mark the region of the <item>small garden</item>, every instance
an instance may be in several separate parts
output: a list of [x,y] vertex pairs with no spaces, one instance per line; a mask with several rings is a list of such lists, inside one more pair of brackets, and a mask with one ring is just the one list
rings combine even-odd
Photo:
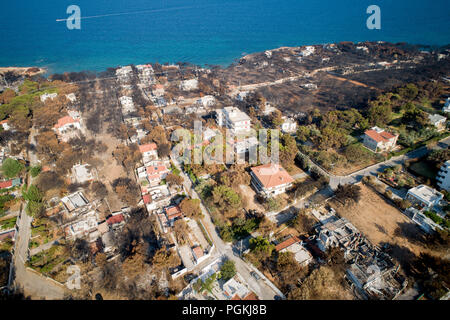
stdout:
[[29,261],[27,261],[27,266],[32,268],[35,270],[48,276],[50,276],[58,271],[58,267],[61,267],[66,260],[70,257],[70,253],[67,249],[63,244],[53,245],[50,249],[41,252],[37,254],[30,257]]
[[0,222],[0,230],[4,231],[5,230],[9,230],[14,228],[16,224],[17,218],[18,217],[15,217],[1,221]]
[[404,188],[404,187],[409,189],[415,187],[416,185],[414,178],[404,171],[401,165],[397,165],[397,166],[386,168],[383,172],[379,174],[378,178],[390,186],[396,188]]

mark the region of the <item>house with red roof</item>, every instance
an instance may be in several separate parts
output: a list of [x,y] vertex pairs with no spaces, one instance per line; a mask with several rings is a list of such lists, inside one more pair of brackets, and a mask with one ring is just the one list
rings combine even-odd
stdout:
[[112,227],[116,227],[120,225],[125,223],[124,221],[124,217],[122,213],[114,215],[110,217],[105,221]]
[[158,158],[157,147],[158,146],[154,143],[149,143],[147,144],[139,145],[139,150],[141,153],[144,160],[144,162],[146,162],[145,159],[152,159],[150,158],[156,159]]
[[167,174],[170,172],[166,165],[162,162],[155,162],[151,165],[146,167],[146,170],[147,178],[151,186],[155,186],[159,184],[162,180],[166,178]]
[[172,226],[173,226],[173,223],[178,219],[182,218],[183,216],[183,215],[179,207],[177,206],[176,206],[165,207],[164,211],[167,218],[168,223]]
[[252,185],[256,190],[259,193],[267,197],[272,197],[284,193],[287,189],[291,187],[294,180],[287,172],[283,167],[278,164],[269,163],[267,164],[251,168],[251,173],[250,171]]
[[302,241],[297,237],[291,235],[283,241],[279,243],[275,246],[275,250],[279,253],[287,252],[291,252],[293,255],[295,260],[301,265],[306,265],[311,262],[313,258],[309,251],[304,247]]
[[54,125],[54,130],[58,131],[61,135],[67,131],[77,129],[81,129],[80,119],[75,119],[71,116],[67,115],[57,120],[59,121]]
[[4,121],[0,121],[0,125],[4,128],[2,129],[6,131],[11,129],[11,127],[9,125],[8,120],[2,120]]
[[364,143],[363,141],[364,146],[371,150],[375,152],[386,152],[390,151],[395,148],[398,136],[386,131],[383,129],[376,127],[374,127],[369,130],[366,130],[364,136]]

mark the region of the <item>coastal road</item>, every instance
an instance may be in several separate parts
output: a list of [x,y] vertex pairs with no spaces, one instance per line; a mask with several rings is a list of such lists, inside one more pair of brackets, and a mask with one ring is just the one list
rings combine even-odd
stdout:
[[[246,280],[251,290],[255,292],[261,299],[268,300],[274,300],[275,295],[284,298],[284,296],[278,288],[272,283],[260,272],[255,268],[247,263],[239,257],[235,255],[231,244],[227,244],[221,239],[208,211],[201,201],[200,205],[203,215],[202,222],[211,238],[211,239],[215,246],[215,249],[219,255],[223,255],[234,262],[238,273]],[[179,163],[175,158],[171,158],[174,164],[180,171],[180,175],[184,178],[184,187],[189,191],[192,198],[201,200],[197,193],[194,189],[190,180],[181,168]],[[256,280],[251,276],[250,272],[255,272],[259,274],[261,278],[260,280]]]

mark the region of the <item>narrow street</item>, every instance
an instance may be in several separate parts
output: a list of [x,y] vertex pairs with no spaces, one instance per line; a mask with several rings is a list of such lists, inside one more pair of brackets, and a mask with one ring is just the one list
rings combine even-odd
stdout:
[[[49,300],[56,299],[63,299],[65,291],[63,287],[27,269],[25,265],[28,258],[28,250],[29,240],[31,236],[31,224],[32,218],[25,212],[26,205],[24,204],[20,213],[20,217],[18,227],[18,234],[15,246],[14,257],[14,273],[15,275],[13,287],[19,288],[23,289],[24,296],[30,296],[34,299],[45,299]],[[34,165],[38,164],[37,158],[34,152],[30,151],[28,155],[30,161],[30,165]],[[32,128],[30,136],[30,144],[37,145],[34,137],[34,131]],[[31,174],[28,177],[28,185],[31,185]]]
[[[284,298],[284,295],[260,272],[255,268],[251,266],[233,253],[232,245],[226,243],[221,239],[208,211],[201,201],[200,207],[204,216],[202,222],[212,239],[211,239],[215,246],[215,250],[217,250],[218,256],[223,255],[235,262],[237,272],[246,280],[250,287],[261,299],[268,300],[273,300],[276,295]],[[184,180],[184,187],[189,191],[192,198],[201,200],[197,193],[193,188],[190,180],[182,170],[180,165],[176,159],[172,158],[174,165],[180,170],[180,174]],[[256,272],[260,275],[261,279],[257,280],[252,277],[250,273],[252,271]]]

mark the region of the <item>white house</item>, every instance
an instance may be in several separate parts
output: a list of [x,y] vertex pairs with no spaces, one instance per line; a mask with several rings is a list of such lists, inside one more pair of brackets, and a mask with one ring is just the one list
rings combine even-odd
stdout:
[[189,79],[191,80],[187,80],[181,81],[180,86],[180,90],[187,91],[189,91],[194,90],[198,88],[198,80],[196,79]]
[[372,129],[365,131],[364,138],[364,146],[375,152],[389,151],[395,148],[398,137],[398,135],[394,135],[388,132],[383,129],[377,127],[373,127]]
[[139,145],[139,151],[141,152],[143,159],[150,159],[152,158],[157,159],[158,157],[157,149],[157,145],[154,143],[149,143],[147,144]]
[[450,111],[450,96],[448,99],[447,97],[445,104],[443,108],[443,112],[449,113]]
[[122,106],[122,110],[124,114],[129,113],[136,111],[132,98],[127,96],[123,96],[119,98],[119,100]]
[[430,124],[434,126],[439,131],[441,131],[445,129],[445,126],[447,118],[438,114],[432,114],[434,115],[429,114],[428,119],[429,117]]
[[116,70],[116,75],[119,81],[123,83],[126,82],[128,82],[131,78],[132,70],[131,66],[126,66]]
[[248,137],[239,141],[235,142],[235,153],[239,154],[243,154],[247,152],[252,148],[257,146],[258,144],[258,140],[256,137],[252,136],[253,137]]
[[294,236],[290,236],[290,237],[280,243],[276,245],[275,250],[281,253],[285,252],[289,252],[293,253],[295,259],[300,265],[304,266],[309,264],[312,260],[312,256],[307,249],[303,246],[302,242],[298,237]]
[[439,203],[443,198],[443,194],[432,188],[426,185],[419,185],[419,186],[409,189],[405,198],[410,201],[414,204],[417,204],[425,208],[430,208],[434,206],[439,204]]
[[77,99],[75,94],[73,93],[69,93],[71,94],[67,94],[65,95],[67,99],[71,101],[71,103],[77,102],[76,101]]
[[11,129],[11,128],[8,123],[8,120],[4,120],[0,122],[0,125],[4,128],[2,129],[6,131]]
[[159,184],[162,180],[166,178],[167,174],[171,173],[170,172],[166,165],[161,161],[155,161],[151,163],[149,164],[151,165],[146,166],[146,170],[147,178],[151,186],[154,186]]
[[40,96],[40,98],[41,102],[45,102],[47,99],[51,99],[52,100],[58,96],[58,94],[56,93],[52,93],[50,94],[46,93]]
[[438,186],[443,189],[447,191],[450,191],[450,160],[447,160],[441,167],[436,178]]
[[237,108],[232,106],[230,106],[216,111],[216,120],[219,126],[227,128],[231,130],[233,134],[237,135],[236,134],[248,132],[251,128],[251,120],[248,115]]
[[204,107],[211,107],[215,105],[216,101],[215,97],[211,95],[207,95],[197,100],[197,104],[198,104]]
[[256,191],[261,194],[267,197],[272,197],[284,193],[287,189],[291,187],[294,180],[287,172],[283,167],[278,164],[267,164],[251,168],[251,182]]
[[291,118],[283,117],[283,122],[281,126],[281,129],[283,133],[295,133],[297,129],[297,122],[293,119]]
[[82,124],[82,119],[78,117],[74,117],[70,115],[68,115],[58,119],[57,125],[56,123],[53,128],[58,134],[63,135],[67,134],[74,131],[75,130],[81,130]]
[[306,57],[311,55],[315,52],[315,48],[312,46],[306,46],[300,53],[301,56]]

